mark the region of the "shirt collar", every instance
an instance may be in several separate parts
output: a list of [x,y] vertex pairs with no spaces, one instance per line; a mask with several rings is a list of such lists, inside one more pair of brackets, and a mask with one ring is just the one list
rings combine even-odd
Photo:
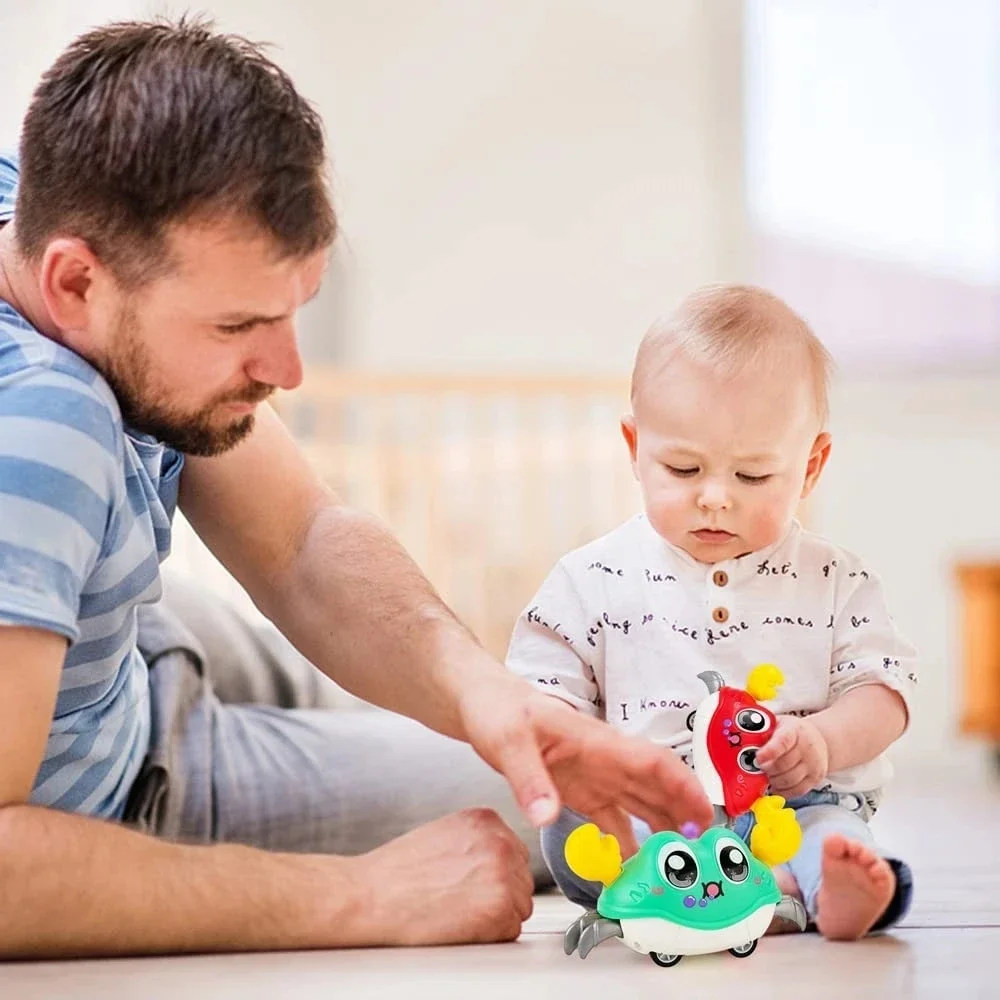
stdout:
[[793,519],[786,532],[771,545],[734,558],[710,564],[698,561],[685,551],[662,538],[650,525],[648,519],[643,515],[643,519],[652,538],[652,542],[663,554],[665,559],[680,570],[690,580],[710,580],[717,571],[724,571],[732,583],[741,583],[759,574],[765,561],[770,562],[802,531],[801,526],[797,519]]

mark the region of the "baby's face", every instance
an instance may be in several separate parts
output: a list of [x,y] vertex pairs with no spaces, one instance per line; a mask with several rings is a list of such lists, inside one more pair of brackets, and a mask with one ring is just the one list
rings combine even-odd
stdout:
[[727,382],[688,361],[678,359],[655,384],[646,384],[636,401],[634,416],[623,421],[623,432],[629,447],[650,523],[661,536],[703,563],[715,563],[764,548],[780,539],[790,525],[799,502],[814,486],[829,453],[830,435],[819,433],[809,377],[792,373],[774,378],[747,374]]

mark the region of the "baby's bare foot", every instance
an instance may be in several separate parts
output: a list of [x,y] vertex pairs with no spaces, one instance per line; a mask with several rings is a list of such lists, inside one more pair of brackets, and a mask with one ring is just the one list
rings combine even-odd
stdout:
[[817,898],[817,925],[823,935],[830,940],[855,940],[864,936],[883,913],[893,897],[896,885],[895,874],[889,864],[862,843],[849,840],[839,834],[831,834],[823,843],[822,879]]

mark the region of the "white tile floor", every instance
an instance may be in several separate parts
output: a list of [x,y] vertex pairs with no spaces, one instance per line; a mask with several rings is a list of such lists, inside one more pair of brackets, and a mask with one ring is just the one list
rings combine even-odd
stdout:
[[770,998],[946,998],[1000,998],[1000,783],[961,773],[936,772],[919,782],[901,776],[874,823],[884,843],[911,861],[918,881],[914,907],[903,926],[893,934],[857,944],[828,944],[813,934],[765,939],[754,956],[742,961],[723,955],[684,959],[675,969],[662,969],[611,940],[582,962],[561,952],[561,933],[577,910],[558,896],[542,896],[519,942],[503,946],[23,964],[0,966],[0,996],[6,1000],[96,1000],[175,997],[244,1000],[263,998],[426,998],[473,997],[477,1000],[544,997],[604,1000],[627,996]]

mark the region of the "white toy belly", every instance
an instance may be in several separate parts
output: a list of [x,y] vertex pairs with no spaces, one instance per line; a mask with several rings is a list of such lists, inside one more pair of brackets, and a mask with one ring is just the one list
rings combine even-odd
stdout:
[[709,724],[714,715],[719,703],[719,694],[716,692],[709,695],[697,709],[694,720],[691,743],[693,768],[703,787],[710,802],[714,805],[725,806],[725,801],[721,778],[712,761],[708,751],[707,742]]
[[646,918],[624,919],[620,921],[624,943],[633,950],[643,954],[654,952],[667,955],[694,955],[718,952],[745,945],[763,935],[770,923],[775,909],[775,904],[766,904],[747,917],[727,927],[715,930],[688,927],[660,918]]

